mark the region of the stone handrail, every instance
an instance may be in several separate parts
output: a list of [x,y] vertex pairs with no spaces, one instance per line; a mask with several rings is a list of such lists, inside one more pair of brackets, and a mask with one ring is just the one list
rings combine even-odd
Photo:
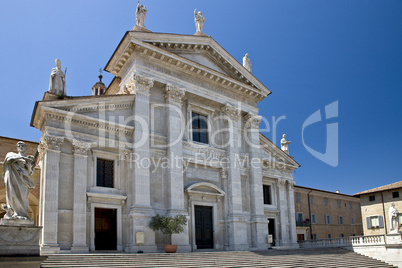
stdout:
[[300,248],[308,248],[329,247],[341,247],[346,246],[369,245],[385,245],[385,235],[372,235],[370,236],[353,236],[341,238],[322,239],[312,240],[308,240],[298,241]]

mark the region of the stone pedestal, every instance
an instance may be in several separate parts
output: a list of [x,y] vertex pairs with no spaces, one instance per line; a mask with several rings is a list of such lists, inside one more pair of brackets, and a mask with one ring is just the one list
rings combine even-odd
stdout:
[[393,234],[389,234],[385,235],[386,245],[398,245],[400,248],[402,245],[402,234],[400,233],[391,233]]
[[24,224],[5,225],[10,222],[2,218],[0,226],[0,255],[6,256],[12,255],[35,256],[39,256],[40,251],[39,248],[39,242],[40,234],[42,227],[33,226]]

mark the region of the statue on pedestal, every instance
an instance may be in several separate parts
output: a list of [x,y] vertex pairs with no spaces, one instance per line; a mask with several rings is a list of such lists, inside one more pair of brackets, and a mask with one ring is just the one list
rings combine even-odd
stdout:
[[245,67],[251,74],[252,67],[250,59],[248,58],[249,54],[247,52],[243,58],[243,67]]
[[194,11],[194,17],[196,29],[196,34],[202,34],[203,27],[205,22],[205,18],[203,16],[201,10],[200,12],[199,10],[197,14],[197,10],[196,8]]
[[66,88],[65,73],[68,69],[66,68],[64,73],[61,69],[61,61],[58,59],[55,60],[56,66],[56,68],[52,68],[51,74],[50,77],[49,88],[48,92],[51,93],[58,95],[66,95]]
[[138,0],[138,4],[136,10],[136,25],[141,27],[145,27],[144,24],[146,16],[147,11],[146,6],[143,6]]
[[399,229],[399,224],[398,211],[395,207],[395,203],[393,201],[389,209],[389,213],[390,227],[390,233],[398,233]]
[[17,223],[20,221],[28,221],[33,223],[28,214],[29,204],[28,195],[29,197],[29,189],[34,189],[34,184],[30,177],[33,174],[36,163],[34,156],[31,155],[27,156],[25,155],[26,149],[26,144],[20,140],[17,144],[18,153],[10,152],[6,155],[4,162],[4,179],[6,190],[6,198],[7,204],[2,204],[2,208],[7,211],[3,218],[3,219],[15,221]]
[[283,138],[281,140],[281,150],[288,154],[289,154],[289,151],[288,146],[291,142],[292,141],[287,141],[286,138],[286,134],[283,134]]

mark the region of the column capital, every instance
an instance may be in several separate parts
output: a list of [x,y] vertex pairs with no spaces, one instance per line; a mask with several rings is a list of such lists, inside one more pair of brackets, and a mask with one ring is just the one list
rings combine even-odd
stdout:
[[228,103],[221,107],[221,111],[223,115],[227,116],[231,119],[233,120],[237,120],[240,114],[240,110]]
[[227,179],[228,177],[228,172],[227,168],[221,168],[221,172],[220,172],[222,180],[223,179]]
[[87,155],[90,148],[91,148],[91,144],[87,142],[84,142],[80,141],[73,139],[75,140],[72,140],[73,149],[73,153],[76,154],[83,155]]
[[185,90],[178,87],[172,84],[168,83],[167,83],[164,89],[165,94],[164,95],[167,103],[172,103],[181,104],[182,98],[183,98],[185,94]]
[[258,129],[259,127],[260,121],[261,123],[262,116],[254,114],[254,113],[249,112],[245,117],[246,122],[245,126],[249,128],[251,128]]
[[154,79],[146,76],[135,73],[134,73],[130,79],[125,83],[120,91],[120,94],[135,94],[139,93],[144,94],[149,94],[149,91],[151,87],[153,87],[154,83]]
[[284,186],[286,184],[286,180],[284,179],[278,179],[280,185]]
[[49,149],[59,151],[61,150],[61,147],[64,142],[64,137],[57,137],[46,134],[42,136],[40,140],[39,150],[45,151],[43,150]]

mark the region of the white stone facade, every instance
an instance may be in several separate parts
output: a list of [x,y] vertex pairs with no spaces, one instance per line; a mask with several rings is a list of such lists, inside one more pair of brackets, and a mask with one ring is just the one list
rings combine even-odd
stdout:
[[[294,207],[293,172],[299,165],[259,132],[259,121],[257,103],[270,94],[269,90],[210,37],[166,34],[130,31],[125,35],[105,68],[115,76],[105,95],[59,99],[48,97],[36,104],[31,124],[43,132],[40,147],[41,183],[40,224],[43,228],[41,240],[41,254],[65,252],[85,252],[99,250],[96,235],[100,237],[102,225],[111,224],[112,239],[117,251],[130,252],[156,252],[163,249],[164,236],[147,228],[151,217],[157,213],[173,215],[184,214],[190,219],[184,233],[173,236],[173,243],[178,245],[179,251],[193,251],[201,248],[201,243],[213,243],[204,247],[225,250],[266,249],[268,232],[273,235],[275,246],[290,247],[297,246]],[[112,172],[113,187],[98,186],[99,172]],[[195,215],[200,207],[211,211],[212,220],[202,224]],[[114,216],[100,223],[100,209],[109,210]],[[99,162],[106,160],[114,166],[106,171],[100,171]],[[192,126],[196,115],[201,115],[200,124],[207,123],[200,130]],[[196,230],[211,231],[212,237],[201,239]],[[138,232],[144,232],[144,244],[136,244],[135,237]],[[202,142],[193,141],[198,134]],[[264,188],[269,199],[264,200]]]

